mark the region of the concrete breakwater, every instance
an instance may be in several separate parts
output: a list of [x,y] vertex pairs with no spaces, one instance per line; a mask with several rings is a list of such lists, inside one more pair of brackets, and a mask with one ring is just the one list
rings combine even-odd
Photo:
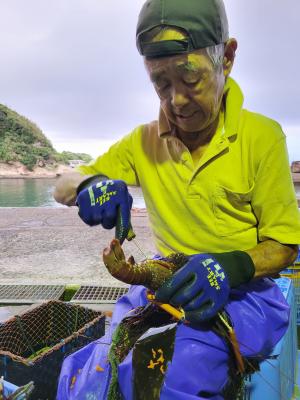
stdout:
[[[0,208],[0,284],[78,284],[110,286],[122,286],[123,284],[110,276],[105,267],[102,260],[102,251],[110,242],[114,236],[114,230],[106,230],[101,227],[90,227],[84,224],[77,215],[78,209],[74,207],[68,208]],[[132,211],[132,223],[140,246],[146,255],[150,256],[155,253],[155,249],[149,226],[146,210],[137,209]],[[133,255],[136,261],[141,261],[144,257],[133,242],[126,241],[123,247],[126,257]]]

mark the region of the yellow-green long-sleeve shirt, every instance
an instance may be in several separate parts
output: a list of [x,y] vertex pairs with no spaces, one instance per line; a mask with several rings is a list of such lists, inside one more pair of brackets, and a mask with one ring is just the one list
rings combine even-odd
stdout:
[[175,137],[162,111],[159,120],[139,127],[115,144],[104,154],[87,166],[82,166],[78,169],[84,174],[95,174],[102,173],[112,179],[122,179],[129,185],[139,185],[142,189],[158,251],[164,256],[174,251],[189,254],[205,252],[217,252],[249,249],[261,241],[272,239],[284,244],[300,244],[300,217],[291,176],[285,138],[280,126],[274,121],[261,115],[242,109],[243,95],[236,82],[229,78],[225,87],[224,102],[224,117],[206,151],[196,166],[189,151],[183,143]]

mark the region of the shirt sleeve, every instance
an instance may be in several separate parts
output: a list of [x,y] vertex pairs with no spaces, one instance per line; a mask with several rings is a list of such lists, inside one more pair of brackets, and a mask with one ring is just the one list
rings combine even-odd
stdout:
[[135,166],[134,153],[142,131],[142,125],[110,147],[108,151],[87,165],[78,166],[77,171],[84,175],[91,175],[102,174],[112,179],[117,179],[124,180],[129,185],[138,186],[139,184],[136,172]]
[[258,221],[258,237],[259,241],[271,239],[275,240],[283,244],[300,244],[300,215],[290,169],[285,137],[284,134],[268,151],[262,158],[258,168],[254,189],[251,202],[253,209]]

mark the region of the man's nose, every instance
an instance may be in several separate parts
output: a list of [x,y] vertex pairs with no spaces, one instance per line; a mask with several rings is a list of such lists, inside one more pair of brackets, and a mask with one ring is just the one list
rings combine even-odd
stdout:
[[171,97],[171,103],[173,107],[179,107],[179,108],[187,104],[189,100],[188,99],[188,98],[184,92],[181,88],[175,88],[175,86],[172,90]]

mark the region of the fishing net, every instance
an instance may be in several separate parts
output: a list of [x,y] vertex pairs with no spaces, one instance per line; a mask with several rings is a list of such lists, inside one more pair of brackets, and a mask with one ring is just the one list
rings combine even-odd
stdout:
[[[119,366],[124,360],[132,349],[132,386],[134,399],[159,400],[160,394],[168,364],[172,361],[178,318],[181,318],[176,311],[168,309],[172,315],[162,310],[164,305],[155,302],[155,297],[152,303],[135,309],[132,314],[123,319],[114,333],[109,354],[112,376],[109,389],[108,400],[119,400],[123,398],[118,380]],[[188,262],[188,256],[181,253],[176,253],[164,258],[147,259],[137,265],[131,256],[127,261],[118,241],[113,240],[110,245],[104,250],[103,257],[104,262],[109,271],[114,277],[127,283],[143,285],[149,290],[147,297],[151,300],[151,295],[158,288],[176,271]],[[257,367],[246,368],[250,365],[242,357],[232,324],[229,315],[223,310],[213,319],[206,323],[208,327],[222,339],[228,349],[228,383],[222,393],[225,400],[240,400],[244,398],[244,383],[246,376],[254,371]],[[205,398],[210,397],[210,393],[202,391],[199,396]],[[176,325],[171,330],[167,327],[171,324]],[[160,329],[158,335],[152,332],[156,329]]]
[[[212,330],[221,337],[227,345],[229,350],[228,365],[228,378],[227,383],[223,389],[222,393],[224,400],[250,400],[249,394],[246,390],[246,382],[250,380],[253,373],[259,370],[259,359],[251,358],[251,363],[248,358],[241,356],[238,343],[233,329],[233,325],[229,315],[225,310],[221,314],[221,318],[215,318],[213,322]],[[226,330],[225,326],[221,322],[224,318],[230,328]]]
[[[128,317],[124,318],[117,328],[113,336],[109,355],[109,359],[112,370],[112,377],[108,396],[108,400],[117,400],[122,399],[118,385],[118,378],[117,374],[118,366],[125,358],[129,352],[134,346],[139,338],[150,328],[157,327],[168,324],[171,320],[171,316],[165,312],[158,309],[155,305],[150,304],[145,307],[139,307],[134,310],[134,314]],[[168,345],[172,346],[171,341]]]
[[57,383],[63,359],[70,354],[104,335],[105,331],[105,318],[102,313],[73,304],[56,301],[49,301],[27,312],[20,316],[16,316],[0,326],[0,376],[20,386],[34,380],[35,389],[30,398],[34,400],[55,399]]
[[[109,360],[112,370],[112,375],[108,397],[108,400],[120,400],[123,398],[118,385],[118,366],[125,358],[133,348],[133,374],[134,378],[133,387],[135,398],[147,400],[158,400],[160,397],[160,392],[168,364],[172,359],[174,347],[177,324],[173,317],[153,304],[143,307],[138,307],[131,316],[124,318],[117,328],[114,334],[109,354]],[[223,391],[224,400],[246,400],[246,394],[244,389],[245,379],[258,369],[258,363],[252,360],[251,365],[243,358],[245,368],[241,371],[237,363],[235,344],[233,339],[224,325],[220,322],[217,317],[210,322],[210,328],[224,340],[229,350],[228,367],[228,382]],[[230,323],[228,315],[223,312],[222,315]],[[201,394],[205,397],[205,392]]]
[[[109,359],[112,370],[112,377],[108,396],[108,400],[117,400],[122,399],[118,385],[118,375],[117,377],[118,366],[125,358],[131,349],[135,346],[138,339],[149,329],[155,327],[159,327],[170,323],[172,317],[167,313],[161,310],[153,304],[150,304],[145,307],[139,307],[133,310],[132,314],[121,321],[114,334],[112,340],[112,344],[109,353]],[[181,253],[174,253],[166,258],[159,257],[159,260],[166,262],[162,268],[154,268],[160,265],[158,260],[146,260],[135,268],[134,274],[139,275],[143,282],[150,290],[154,290],[158,287],[175,271],[182,267],[187,262],[188,257]],[[161,381],[159,385],[155,390],[160,391]],[[151,274],[147,273],[151,270]],[[168,344],[172,347],[172,343]],[[125,274],[128,275],[128,270]]]

